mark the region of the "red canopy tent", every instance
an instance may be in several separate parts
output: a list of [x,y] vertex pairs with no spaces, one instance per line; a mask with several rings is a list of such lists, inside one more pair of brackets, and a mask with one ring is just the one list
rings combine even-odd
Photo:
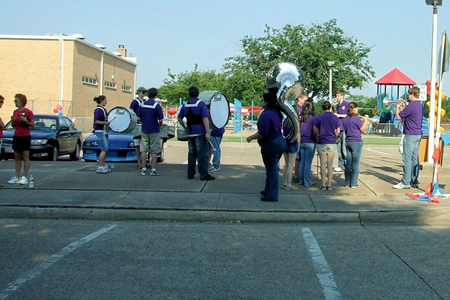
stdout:
[[394,67],[394,69],[378,80],[379,81],[374,82],[378,85],[414,85],[417,83],[411,79],[398,69]]

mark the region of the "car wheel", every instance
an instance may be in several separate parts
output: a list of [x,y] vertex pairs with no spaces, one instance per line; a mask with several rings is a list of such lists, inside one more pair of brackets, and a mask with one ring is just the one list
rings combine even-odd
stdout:
[[79,160],[80,158],[80,144],[77,142],[74,152],[73,151],[70,155],[70,159],[73,160]]
[[50,152],[49,153],[49,160],[52,161],[57,161],[59,156],[59,151],[58,146],[54,146]]

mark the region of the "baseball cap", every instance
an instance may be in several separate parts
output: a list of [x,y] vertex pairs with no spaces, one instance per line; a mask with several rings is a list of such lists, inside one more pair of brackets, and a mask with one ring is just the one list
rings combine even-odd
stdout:
[[147,92],[147,89],[146,88],[141,86],[142,87],[140,87],[136,90],[139,92],[140,91]]

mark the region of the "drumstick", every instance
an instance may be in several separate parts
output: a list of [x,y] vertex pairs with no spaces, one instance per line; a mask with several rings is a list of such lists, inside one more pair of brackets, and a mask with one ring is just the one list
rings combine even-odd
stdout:
[[215,147],[213,145],[210,140],[208,140],[212,148],[211,150],[214,151],[216,151]]
[[116,117],[115,117],[110,121],[108,122],[110,123],[116,119]]

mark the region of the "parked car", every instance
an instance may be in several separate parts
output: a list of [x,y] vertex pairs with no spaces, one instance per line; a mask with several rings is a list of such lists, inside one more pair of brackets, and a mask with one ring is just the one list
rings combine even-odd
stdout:
[[[110,131],[108,135],[108,150],[107,154],[106,161],[113,162],[123,162],[136,161],[136,152],[134,143],[133,138],[133,133],[118,133]],[[95,134],[90,134],[83,142],[82,148],[83,152],[83,156],[82,158],[86,161],[98,161],[101,150],[99,146],[98,139]]]
[[[30,157],[46,157],[52,161],[57,161],[59,156],[69,154],[71,160],[78,160],[80,157],[80,153],[82,142],[82,133],[69,118],[59,115],[44,115],[34,114],[35,128],[30,128],[31,138],[31,142]],[[1,158],[8,159],[14,158],[14,152],[12,148],[12,143],[15,129],[12,126],[10,121],[5,125],[3,141],[1,149]]]
[[[135,147],[133,139],[133,132],[125,133],[117,133],[109,130],[108,139],[108,150],[106,160],[108,162],[126,162],[137,161]],[[83,152],[83,159],[86,161],[98,161],[101,150],[98,143],[98,137],[94,134],[92,134],[84,140],[82,148]],[[158,155],[158,162],[164,162],[164,143],[169,139],[174,137],[174,126],[167,126],[167,129],[161,139],[161,151]]]

